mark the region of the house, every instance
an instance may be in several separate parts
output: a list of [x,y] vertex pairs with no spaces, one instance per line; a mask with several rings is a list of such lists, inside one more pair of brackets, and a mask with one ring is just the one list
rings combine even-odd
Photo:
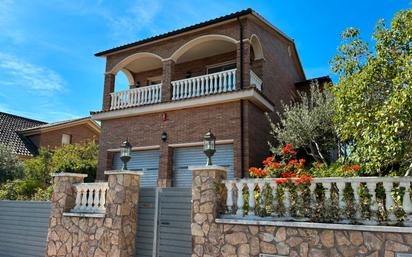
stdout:
[[[128,166],[131,170],[143,170],[142,186],[161,187],[190,187],[192,179],[188,166],[206,164],[206,158],[202,150],[202,136],[210,129],[217,138],[217,150],[213,158],[214,163],[228,168],[230,177],[244,177],[250,166],[259,165],[261,160],[268,155],[269,125],[265,116],[266,111],[272,116],[278,110],[281,102],[287,102],[295,98],[298,89],[303,91],[308,84],[293,40],[267,21],[253,10],[247,9],[218,18],[94,54],[106,59],[102,110],[92,113],[92,118],[101,121],[101,128],[98,179],[104,179],[104,170],[120,169],[119,149],[120,143],[128,138],[133,146],[132,158]],[[116,75],[122,72],[128,77],[129,89],[121,91],[117,90]]]
[[98,140],[100,133],[100,125],[88,117],[51,123],[48,123],[19,116],[7,113],[0,112],[0,143],[10,147],[13,152],[14,153],[21,158],[28,158],[37,155],[38,151],[41,147],[53,149],[64,144],[79,143],[83,143],[90,140]]

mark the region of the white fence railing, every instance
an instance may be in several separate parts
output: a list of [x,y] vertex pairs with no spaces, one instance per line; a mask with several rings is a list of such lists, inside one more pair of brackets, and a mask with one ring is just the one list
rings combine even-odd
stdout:
[[[349,178],[314,178],[310,183],[298,185],[294,179],[286,183],[276,183],[274,179],[240,179],[223,181],[227,191],[226,206],[226,215],[235,218],[270,216],[274,219],[306,221],[313,220],[313,214],[309,211],[320,207],[335,209],[335,222],[344,223],[354,221],[365,224],[390,223],[397,223],[402,220],[410,221],[412,212],[411,195],[411,187],[412,177],[353,177]],[[321,215],[329,215],[328,209],[320,209]],[[349,217],[350,209],[352,217]]]
[[159,103],[161,100],[161,90],[162,84],[155,84],[157,85],[146,86],[118,92],[111,93],[111,104],[110,109],[112,110],[119,109],[127,107],[143,105],[150,104]]
[[262,81],[251,69],[250,71],[250,85],[253,86],[255,86],[260,92],[262,89]]
[[83,183],[75,184],[76,196],[75,205],[71,212],[78,213],[105,213],[106,209],[106,193],[108,189],[108,182],[103,182],[101,183]]
[[184,99],[198,96],[202,96],[212,94],[220,93],[234,90],[236,86],[236,69],[235,69],[214,73],[196,77],[179,80],[172,82],[172,100]]

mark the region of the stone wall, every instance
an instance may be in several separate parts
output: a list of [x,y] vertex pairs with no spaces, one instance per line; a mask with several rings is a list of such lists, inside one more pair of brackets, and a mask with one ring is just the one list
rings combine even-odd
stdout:
[[261,253],[268,254],[275,254],[279,256],[306,257],[352,257],[356,256],[375,257],[396,257],[396,253],[412,253],[412,233],[391,233],[337,229],[302,228],[281,226],[255,225],[236,224],[228,224],[234,220],[217,219],[219,223],[215,222],[219,211],[219,185],[225,174],[223,167],[192,167],[193,173],[193,184],[192,193],[193,207],[192,229],[193,251],[192,257],[245,257],[249,256],[256,257]]
[[75,195],[73,184],[78,183],[82,183],[85,175],[81,174],[71,174],[63,173],[54,175],[54,179],[51,214],[49,220],[49,225],[46,250],[46,257],[62,256],[73,257],[91,256],[98,257],[129,257],[134,256],[135,248],[135,240],[137,225],[137,208],[140,186],[140,177],[141,173],[137,172],[124,171],[122,172],[107,172],[109,188],[106,197],[106,214],[101,215],[93,214],[88,214],[68,213],[74,205]]

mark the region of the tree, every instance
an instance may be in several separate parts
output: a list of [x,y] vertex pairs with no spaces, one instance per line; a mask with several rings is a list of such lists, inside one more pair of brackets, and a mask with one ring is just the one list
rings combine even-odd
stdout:
[[[338,145],[338,140],[333,122],[334,110],[334,98],[330,91],[326,88],[320,89],[318,83],[311,84],[310,92],[306,93],[298,92],[300,100],[289,104],[282,104],[282,112],[278,114],[280,122],[276,123],[272,122],[269,117],[271,125],[271,133],[275,140],[280,141],[280,145],[283,146],[287,144],[291,144],[295,147],[305,149],[306,153],[314,158],[315,160],[326,164],[330,162],[329,152],[333,149],[337,149]],[[280,148],[276,148],[271,145],[272,152],[276,153],[280,153]]]
[[0,199],[7,199],[11,200],[22,199],[26,199],[47,200],[51,195],[52,173],[68,172],[81,173],[86,173],[89,175],[86,181],[94,181],[97,167],[98,146],[93,142],[83,145],[76,144],[70,145],[65,145],[53,151],[46,149],[40,149],[39,155],[24,162],[24,174],[21,179],[17,179],[4,184],[0,189]]
[[412,8],[398,12],[391,22],[391,26],[387,27],[382,20],[378,22],[373,37],[375,41],[374,51],[370,51],[368,44],[361,39],[359,30],[352,28],[346,30],[342,35],[342,44],[338,49],[338,53],[331,62],[332,69],[339,77],[338,83],[333,90],[336,100],[335,108],[336,112],[335,119],[338,133],[342,140],[352,144],[350,157],[353,161],[365,164],[366,172],[370,174],[379,174],[383,175],[394,170],[406,170],[408,174],[412,169],[412,57],[411,53],[412,31]]
[[21,177],[23,173],[22,164],[7,146],[0,144],[0,184],[4,183],[10,180],[16,179]]

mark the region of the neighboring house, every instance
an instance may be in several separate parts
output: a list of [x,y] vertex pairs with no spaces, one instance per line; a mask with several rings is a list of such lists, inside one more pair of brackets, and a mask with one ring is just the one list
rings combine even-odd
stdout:
[[51,123],[48,123],[14,115],[2,112],[0,112],[0,144],[3,144],[7,146],[17,155],[21,158],[26,158],[37,155],[39,148],[43,147],[52,149],[60,146],[64,144],[79,143],[84,143],[91,140],[97,141],[100,134],[100,126],[88,117]]
[[[92,118],[101,121],[102,132],[100,140],[98,179],[104,179],[103,171],[120,168],[119,144],[127,138],[133,146],[132,159],[128,165],[130,169],[143,170],[142,186],[159,186],[190,187],[192,180],[188,166],[206,164],[206,158],[202,151],[202,138],[209,128],[217,137],[217,152],[213,158],[214,164],[222,165],[229,168],[229,177],[245,177],[249,166],[260,165],[261,160],[270,154],[267,143],[270,139],[268,122],[265,116],[265,111],[272,115],[278,111],[281,103],[294,99],[297,90],[306,90],[309,82],[306,78],[293,40],[252,10],[248,9],[198,24],[97,53],[96,56],[106,58],[106,65],[102,111],[92,112]],[[123,72],[129,80],[129,90],[115,91],[115,79],[118,72]]]

